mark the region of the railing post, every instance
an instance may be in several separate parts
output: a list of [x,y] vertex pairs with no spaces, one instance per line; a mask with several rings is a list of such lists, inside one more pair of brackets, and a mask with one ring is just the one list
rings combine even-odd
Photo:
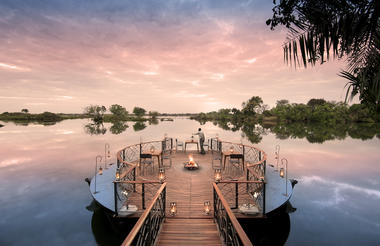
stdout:
[[120,166],[120,161],[117,155],[117,168],[121,167]]
[[115,212],[116,216],[118,216],[118,212],[117,199],[117,184],[118,183],[114,182],[114,198]]
[[238,183],[235,183],[235,208],[238,208],[238,195],[239,197],[238,190]]
[[142,206],[144,210],[145,208],[145,185],[146,184],[142,183]]
[[165,219],[166,216],[166,185],[163,191],[163,216]]
[[216,221],[216,194],[214,186],[213,187],[213,212],[214,216],[213,217],[215,223]]
[[[247,172],[246,179],[247,181],[251,180],[249,178],[249,170],[247,167]],[[249,187],[249,183],[247,183],[246,186],[246,191],[248,192]]]
[[[133,171],[132,176],[133,174],[133,181],[136,181],[136,168],[134,168]],[[133,187],[134,192],[136,192],[136,185],[134,182]]]
[[265,215],[266,209],[265,208],[266,204],[265,199],[266,201],[266,190],[265,192],[266,188],[266,185],[264,181],[263,186],[263,215]]
[[173,147],[173,138],[170,138],[171,143],[170,154],[172,153]]
[[123,161],[125,161],[125,150],[124,148],[122,154],[123,152]]
[[264,166],[264,177],[265,179],[266,169],[266,160],[263,162]]
[[[266,204],[265,199],[266,201],[266,183],[264,178],[263,187],[263,215],[265,215],[266,210],[265,208]],[[264,176],[265,178],[266,168],[266,159],[264,162]]]

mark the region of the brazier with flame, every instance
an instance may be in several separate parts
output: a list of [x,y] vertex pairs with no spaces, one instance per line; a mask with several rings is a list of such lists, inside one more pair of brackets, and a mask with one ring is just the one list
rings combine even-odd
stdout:
[[188,169],[189,170],[194,170],[199,168],[199,164],[198,166],[197,161],[196,163],[191,155],[189,155],[189,161],[185,162],[184,163],[184,168]]

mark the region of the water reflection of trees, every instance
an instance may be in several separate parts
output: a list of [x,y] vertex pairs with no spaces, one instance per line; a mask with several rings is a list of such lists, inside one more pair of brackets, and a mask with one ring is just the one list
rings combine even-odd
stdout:
[[354,139],[358,139],[367,140],[379,135],[380,131],[380,124],[340,124],[334,125],[312,124],[301,124],[277,125],[270,127],[270,131],[274,133],[277,137],[281,139],[294,138],[305,138],[311,143],[322,143],[329,140],[342,140],[349,136]]
[[[355,139],[367,140],[375,137],[380,138],[380,124],[366,124],[362,123],[350,124],[316,124],[294,123],[289,124],[283,123],[268,125],[259,124],[258,122],[248,122],[222,120],[211,122],[215,125],[225,130],[236,132],[235,131],[241,130],[247,139],[252,143],[256,144],[261,142],[262,136],[267,134],[270,132],[275,134],[276,138],[280,139],[297,138],[301,139],[305,138],[309,143],[322,143],[329,140],[342,140],[348,137]],[[203,120],[200,124],[206,124]]]
[[[116,135],[125,132],[129,127],[126,121],[112,121],[111,123],[112,125],[107,130],[107,127],[102,123],[94,123],[92,120],[91,123],[86,124],[84,127],[85,132],[90,135],[103,135],[109,130],[111,133]],[[147,127],[145,123],[140,121],[134,123],[133,128],[134,131],[140,131],[146,128]],[[149,121],[149,124],[155,125],[158,124],[158,120],[152,120],[154,121]]]
[[109,128],[111,129],[109,129],[112,134],[121,134],[123,132],[129,127],[125,122],[121,121],[115,121],[117,122],[112,122],[112,126]]
[[146,128],[146,126],[144,122],[136,122],[133,126],[134,131],[140,131]]
[[84,129],[87,134],[94,135],[104,135],[107,131],[107,130],[103,124],[104,123],[89,123],[84,126]]

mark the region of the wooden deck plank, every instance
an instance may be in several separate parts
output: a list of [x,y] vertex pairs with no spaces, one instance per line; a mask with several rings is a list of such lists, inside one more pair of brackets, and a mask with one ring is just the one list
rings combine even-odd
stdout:
[[208,218],[200,219],[193,219],[191,218],[187,219],[167,218],[164,224],[161,232],[158,239],[158,245],[222,245],[220,240],[216,226],[212,219]]

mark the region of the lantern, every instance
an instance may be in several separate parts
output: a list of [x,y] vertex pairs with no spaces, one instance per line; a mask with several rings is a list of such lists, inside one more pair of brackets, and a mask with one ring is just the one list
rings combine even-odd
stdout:
[[158,178],[161,184],[162,183],[163,183],[165,179],[165,169],[164,168],[160,168]]
[[215,169],[214,174],[215,182],[220,182],[222,178],[221,169]]
[[288,162],[286,158],[283,158],[281,161],[281,163],[284,167],[280,169],[280,176],[283,177],[284,177],[285,174],[285,189],[286,191],[284,195],[287,196],[288,196],[287,189],[288,185],[287,187],[287,183],[288,177],[287,179],[288,169]]
[[170,205],[170,214],[171,216],[175,216],[177,213],[177,207],[176,202],[171,202]]
[[153,146],[151,146],[150,150],[152,154],[154,153],[155,149],[155,147]]
[[234,147],[232,145],[230,148],[230,152],[233,153],[234,151]]
[[118,180],[119,182],[120,176],[120,171],[119,167],[116,171],[115,177],[117,182]]
[[209,215],[211,210],[211,208],[210,201],[205,201],[204,204],[204,211],[206,215]]
[[124,197],[127,198],[128,198],[129,192],[128,194],[127,190],[124,190],[121,192]]
[[282,177],[283,179],[284,175],[284,168],[280,168],[280,177]]
[[104,168],[100,167],[98,173],[100,175],[104,174],[103,173],[103,169]]

